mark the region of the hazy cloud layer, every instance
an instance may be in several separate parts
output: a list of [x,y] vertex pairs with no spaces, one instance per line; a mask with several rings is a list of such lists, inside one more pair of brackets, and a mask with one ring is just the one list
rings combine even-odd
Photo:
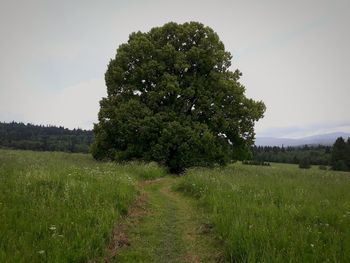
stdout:
[[[88,129],[92,129],[92,123],[96,121],[99,108],[99,101],[101,97],[106,96],[105,86],[103,80],[99,79],[87,80],[76,85],[66,87],[55,92],[54,94],[45,92],[39,92],[35,90],[29,91],[24,89],[19,92],[17,90],[11,94],[7,94],[7,98],[17,103],[8,103],[6,109],[0,111],[0,119],[3,121],[22,120],[38,124],[53,124],[73,128],[79,127]],[[0,104],[6,104],[6,101]]]
[[[138,30],[145,31],[170,21],[180,22],[199,21],[213,28],[219,35],[226,47],[233,55],[233,64],[232,69],[239,68],[243,73],[242,83],[247,87],[247,96],[266,102],[267,110],[264,118],[257,125],[257,134],[280,134],[280,137],[290,133],[295,137],[324,130],[345,130],[349,129],[350,93],[347,78],[350,74],[350,32],[348,28],[350,21],[350,1],[344,1],[198,1],[52,1],[2,1],[0,11],[0,73],[0,121],[20,121],[37,123],[62,125],[72,128],[77,127],[92,128],[92,123],[97,121],[98,102],[105,93],[103,78],[109,59],[114,57],[116,48],[127,40],[130,33]],[[293,130],[296,126],[300,131]]]

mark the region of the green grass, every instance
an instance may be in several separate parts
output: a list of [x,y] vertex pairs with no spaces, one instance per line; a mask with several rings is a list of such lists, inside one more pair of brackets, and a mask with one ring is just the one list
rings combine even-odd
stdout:
[[350,262],[350,173],[346,173],[320,170],[316,168],[306,170],[300,169],[295,165],[274,164],[270,167],[260,167],[235,164],[226,168],[211,169],[193,169],[188,171],[178,184],[177,189],[197,198],[201,206],[205,208],[214,227],[215,232],[222,242],[226,260],[230,262]]
[[203,234],[202,226],[206,219],[195,209],[194,200],[184,196],[171,190],[172,186],[177,182],[178,178],[173,178],[167,177],[145,185],[142,190],[147,197],[147,202],[144,206],[146,213],[139,218],[137,224],[132,220],[127,229],[126,234],[130,242],[130,246],[121,249],[116,257],[115,262],[150,262],[155,263],[160,262],[216,262],[217,248],[212,236],[207,234]]
[[148,204],[147,207],[147,216],[142,217],[137,225],[133,225],[129,226],[127,234],[130,240],[131,246],[125,249],[121,250],[115,262],[165,262],[167,258],[170,262],[174,262],[179,256],[183,254],[185,249],[177,224],[177,206],[167,198],[165,198],[163,193],[160,190],[163,184],[152,184],[147,187]]
[[112,232],[113,227],[120,216],[126,213],[128,207],[138,194],[137,183],[139,179],[151,179],[164,176],[165,172],[153,164],[131,164],[121,165],[105,162],[96,162],[89,155],[79,154],[0,150],[0,262],[85,262],[91,259],[102,260]]
[[[129,163],[124,165],[94,161],[89,155],[79,154],[0,150],[0,262],[72,262],[103,261],[113,228],[126,212],[141,190],[148,196],[145,214],[135,226],[131,224],[126,233],[131,245],[120,250],[115,262],[211,262],[223,257],[227,262],[350,262],[350,173],[329,171],[316,168],[300,169],[295,165],[274,164],[270,167],[242,165],[238,163],[225,168],[207,169],[191,169],[183,177],[172,178],[166,177],[139,188],[139,180],[156,179],[165,175],[165,171],[154,164]],[[170,189],[174,184],[178,190],[195,198],[188,198]],[[218,251],[217,242],[218,238],[223,254]]]

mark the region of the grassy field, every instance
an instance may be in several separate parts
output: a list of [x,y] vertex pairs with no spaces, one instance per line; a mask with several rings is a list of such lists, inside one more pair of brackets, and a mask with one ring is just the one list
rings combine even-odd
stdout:
[[[130,245],[122,248],[113,262],[214,262],[221,259],[226,262],[350,262],[350,173],[328,171],[315,168],[304,170],[294,165],[274,164],[270,167],[252,166],[237,163],[224,168],[206,169],[191,169],[182,177],[164,177],[165,171],[154,164],[143,164],[131,163],[124,165],[94,161],[90,155],[47,152],[0,150],[0,262],[102,262],[108,255],[108,247],[114,226],[121,224]],[[136,222],[131,217],[121,219],[140,192],[145,198]],[[164,178],[140,184],[143,179],[156,179],[160,177]]]
[[103,258],[113,227],[120,216],[126,213],[127,209],[137,194],[137,180],[142,179],[153,179],[164,175],[164,171],[155,165],[145,165],[139,164],[119,165],[94,161],[91,156],[82,154],[74,154],[22,151],[0,150],[0,262],[85,262],[92,259],[98,261]]
[[212,170],[204,169],[192,169],[183,177],[178,185],[177,189],[197,198],[210,217],[215,232],[222,242],[226,260],[232,262],[350,262],[350,173],[324,171],[314,168],[307,170],[302,170],[293,165],[274,164],[270,167],[247,166],[239,164],[235,164],[226,168],[220,168]]

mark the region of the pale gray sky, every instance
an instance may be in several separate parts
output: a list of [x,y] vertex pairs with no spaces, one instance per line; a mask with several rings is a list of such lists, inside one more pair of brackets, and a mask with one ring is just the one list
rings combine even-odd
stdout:
[[211,27],[218,33],[226,48],[233,56],[232,70],[238,68],[244,73],[241,82],[246,86],[246,96],[265,101],[267,108],[265,116],[256,126],[257,136],[271,136],[298,137],[322,132],[339,131],[350,131],[350,89],[348,81],[350,74],[350,0],[303,0],[291,1],[271,0],[213,1],[187,0],[167,1],[163,0],[133,1],[66,1],[34,0],[30,1],[0,0],[0,121],[20,121],[38,124],[51,124],[90,129],[97,120],[98,102],[106,93],[103,79],[109,59],[114,57],[116,48],[127,40],[130,33],[137,30],[146,31],[170,21],[181,23],[189,21],[199,21]]

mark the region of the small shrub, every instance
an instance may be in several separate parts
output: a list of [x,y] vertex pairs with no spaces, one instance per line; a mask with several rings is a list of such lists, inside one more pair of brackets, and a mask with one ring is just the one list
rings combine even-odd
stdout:
[[327,166],[323,165],[320,165],[319,168],[321,170],[328,170]]
[[307,157],[302,158],[299,162],[299,168],[305,169],[309,169],[311,167],[310,163],[310,159]]
[[338,162],[337,160],[333,166],[333,170],[340,171],[347,171],[348,169],[348,168],[344,160],[338,160]]

